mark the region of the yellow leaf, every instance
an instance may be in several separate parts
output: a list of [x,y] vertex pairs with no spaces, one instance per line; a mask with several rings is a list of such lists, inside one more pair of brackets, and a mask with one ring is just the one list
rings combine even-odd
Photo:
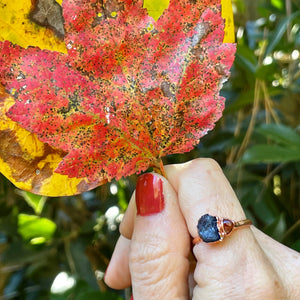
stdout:
[[158,19],[162,14],[164,10],[168,8],[170,0],[144,0],[144,4],[143,7],[147,9],[148,13],[149,16],[153,17],[153,18],[156,22]]
[[29,17],[32,7],[31,0],[1,0],[0,11],[0,41],[8,40],[25,48],[29,46],[36,46],[42,49],[47,49],[66,53],[66,47],[63,41],[57,37],[51,29],[42,27],[30,21]]
[[232,9],[232,5],[231,0],[221,0],[222,10],[222,16],[225,20],[225,33],[223,42],[226,43],[233,43],[235,42],[234,25],[233,13]]

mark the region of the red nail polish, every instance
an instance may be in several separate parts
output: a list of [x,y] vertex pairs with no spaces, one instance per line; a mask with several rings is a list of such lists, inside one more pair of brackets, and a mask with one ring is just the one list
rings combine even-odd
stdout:
[[161,179],[155,175],[150,173],[146,173],[139,177],[137,182],[136,191],[136,196],[137,214],[142,216],[146,216],[157,213],[161,212],[164,208],[165,204],[164,202],[163,189],[163,184]]
[[133,294],[130,299],[131,300],[135,300],[133,298]]

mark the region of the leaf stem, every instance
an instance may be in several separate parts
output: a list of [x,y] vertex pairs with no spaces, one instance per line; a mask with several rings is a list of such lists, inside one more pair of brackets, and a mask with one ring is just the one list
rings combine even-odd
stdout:
[[166,179],[167,177],[164,167],[162,160],[160,159],[159,163],[160,165],[160,170],[162,174]]
[[69,264],[70,269],[72,273],[76,274],[77,272],[75,263],[74,259],[72,255],[71,248],[71,241],[72,237],[68,237],[64,239],[64,244],[65,252],[68,264]]
[[167,177],[163,164],[163,163],[160,157],[159,159],[157,159],[156,163],[152,165],[154,172],[155,172],[165,177],[166,179]]

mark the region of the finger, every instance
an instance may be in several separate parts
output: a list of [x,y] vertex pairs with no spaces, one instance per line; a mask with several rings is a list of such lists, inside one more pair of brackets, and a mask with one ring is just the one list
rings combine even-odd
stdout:
[[134,229],[132,237],[129,261],[132,282],[133,296],[135,300],[160,299],[187,299],[188,295],[188,277],[189,265],[188,256],[190,249],[190,238],[186,228],[184,220],[178,206],[176,194],[170,184],[162,177],[158,175],[148,173],[138,178],[136,192],[137,214],[134,225]]
[[119,230],[121,234],[122,235],[128,239],[131,239],[133,231],[135,217],[136,215],[135,195],[135,193],[133,193],[133,194],[130,201],[128,206],[121,223],[119,229]]
[[[193,250],[198,263],[194,275],[197,285],[194,290],[194,299],[276,299],[280,295],[282,286],[271,264],[261,249],[249,227],[237,229],[221,243],[209,244],[202,242],[196,245]],[[245,215],[231,187],[217,163],[210,159],[198,159],[186,164],[167,168],[168,179],[177,190],[180,207],[186,221],[190,234],[194,237],[198,236],[197,229],[198,219],[205,214],[222,217],[237,221],[245,219]]]
[[114,289],[123,289],[131,285],[131,280],[129,268],[129,262],[130,240],[125,238],[121,234],[116,245],[108,267],[105,273],[104,280],[106,284],[110,287]]
[[[128,261],[128,259],[124,260],[122,256],[113,254],[110,264],[106,272],[105,280],[108,285],[113,288],[118,289],[124,288],[130,285],[128,280],[125,279],[125,284],[121,285],[124,281],[122,277],[129,278],[131,275],[124,271],[124,266],[121,268],[122,272],[118,272],[121,270],[118,267],[118,265]],[[131,239],[133,231],[134,225],[134,221],[136,214],[135,193],[133,193],[128,206],[121,223],[119,228],[121,235],[127,239]],[[194,270],[195,266],[194,257],[189,255],[190,266],[190,270],[189,279],[189,285],[190,289],[194,288],[195,284],[193,276],[192,277]],[[115,249],[114,253],[120,253],[124,254],[124,248],[119,246],[120,242],[118,242]],[[130,244],[128,241],[128,245]],[[128,251],[129,253],[129,246]],[[129,266],[128,269],[129,272]]]
[[288,292],[288,296],[287,299],[300,299],[300,253],[297,252],[281,244],[268,236],[256,228],[252,228],[257,241],[273,266],[281,280],[282,284]]

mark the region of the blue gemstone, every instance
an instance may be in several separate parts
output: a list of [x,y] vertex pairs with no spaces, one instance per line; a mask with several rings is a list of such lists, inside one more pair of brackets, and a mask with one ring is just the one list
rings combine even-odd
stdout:
[[199,219],[197,227],[198,229],[198,233],[200,237],[203,241],[207,243],[219,241],[220,237],[217,225],[217,218],[208,214],[205,214]]

